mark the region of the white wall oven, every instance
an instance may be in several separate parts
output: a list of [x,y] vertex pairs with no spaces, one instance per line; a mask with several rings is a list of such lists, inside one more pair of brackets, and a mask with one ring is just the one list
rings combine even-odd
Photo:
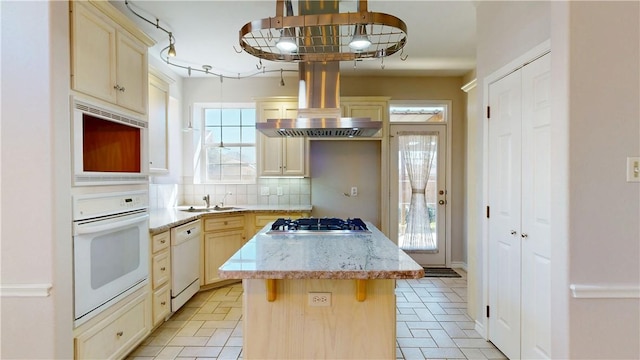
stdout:
[[73,181],[75,186],[93,185],[140,184],[148,182],[148,156],[146,151],[148,138],[148,124],[145,118],[128,115],[106,108],[97,106],[89,102],[72,97],[73,159],[74,176]]
[[148,228],[148,192],[144,190],[73,196],[73,242],[74,264],[74,325],[79,326],[113,304],[146,285],[149,277],[148,258],[149,237]]

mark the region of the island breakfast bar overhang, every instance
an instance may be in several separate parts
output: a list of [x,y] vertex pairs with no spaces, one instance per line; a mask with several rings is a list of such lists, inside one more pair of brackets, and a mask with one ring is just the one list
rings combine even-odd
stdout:
[[268,234],[269,224],[249,241],[219,269],[220,278],[243,279],[243,359],[300,359],[304,358],[377,359],[396,359],[396,318],[395,279],[422,278],[425,270],[367,221],[370,232],[357,234],[305,233]]

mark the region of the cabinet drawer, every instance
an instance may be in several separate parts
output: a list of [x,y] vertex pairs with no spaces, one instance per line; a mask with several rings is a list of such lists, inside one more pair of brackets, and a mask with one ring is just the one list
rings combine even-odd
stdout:
[[229,216],[227,217],[218,217],[206,218],[204,221],[204,231],[213,231],[230,229],[237,228],[244,228],[245,222],[245,216]]
[[169,281],[171,272],[171,268],[170,253],[168,249],[164,251],[153,256],[152,261],[152,276],[153,280],[152,284],[154,289]]
[[152,253],[155,253],[167,248],[170,244],[170,233],[171,232],[167,231],[159,234],[153,235],[152,240]]
[[137,344],[149,331],[146,316],[148,309],[147,292],[124,306],[113,314],[83,333],[75,339],[76,359],[104,359],[121,358]]
[[154,326],[155,325],[163,321],[166,316],[170,313],[170,287],[168,283],[160,288],[153,292],[153,304],[152,308],[153,314],[152,316]]

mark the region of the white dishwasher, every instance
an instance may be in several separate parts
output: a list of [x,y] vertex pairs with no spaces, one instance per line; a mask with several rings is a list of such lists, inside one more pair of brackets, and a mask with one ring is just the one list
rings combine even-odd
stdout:
[[172,274],[171,289],[171,311],[174,312],[184,305],[199,289],[200,240],[201,228],[201,220],[197,220],[171,229],[171,270]]

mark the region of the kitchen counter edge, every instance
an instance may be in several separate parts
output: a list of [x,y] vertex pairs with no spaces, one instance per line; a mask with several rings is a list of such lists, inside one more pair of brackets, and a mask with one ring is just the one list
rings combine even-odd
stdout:
[[174,227],[199,219],[205,216],[218,216],[249,213],[267,213],[272,212],[276,213],[297,212],[311,212],[313,205],[298,205],[283,207],[279,206],[257,205],[240,205],[235,209],[222,211],[194,213],[180,210],[189,206],[180,206],[176,208],[171,208],[151,209],[149,212],[149,233],[153,235],[169,230]]

